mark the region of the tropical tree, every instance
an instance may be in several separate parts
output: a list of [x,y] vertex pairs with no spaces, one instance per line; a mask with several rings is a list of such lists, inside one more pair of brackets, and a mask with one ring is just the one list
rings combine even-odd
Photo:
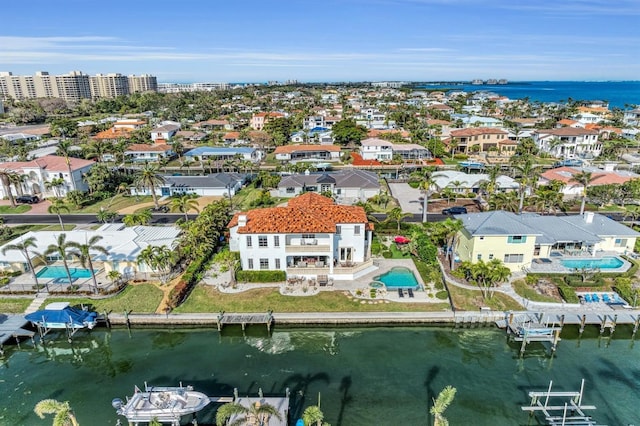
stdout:
[[61,197],[60,189],[65,185],[65,181],[64,178],[54,178],[49,181],[45,183],[45,188],[48,189],[52,189],[56,197],[59,198]]
[[122,220],[126,227],[140,225],[147,225],[151,221],[152,217],[152,213],[150,209],[144,209],[142,211],[130,214],[124,216]]
[[117,216],[117,213],[105,209],[101,209],[96,215],[97,220],[102,223],[113,222]]
[[216,413],[216,425],[222,425],[226,424],[228,420],[235,416],[240,416],[233,424],[235,425],[262,426],[268,424],[269,420],[272,416],[282,421],[282,417],[278,410],[273,405],[266,403],[261,403],[257,400],[246,407],[237,402],[228,403],[221,406]]
[[230,272],[230,285],[234,285],[236,281],[235,275],[238,264],[238,253],[232,252],[228,249],[224,249],[217,253],[214,257],[214,262],[220,264],[220,268],[221,272]]
[[16,190],[16,192],[19,196],[23,195],[23,184],[26,180],[27,176],[23,174],[17,173],[13,173],[9,175],[9,182],[13,185]]
[[115,284],[121,277],[122,279],[122,274],[118,271],[116,270],[112,270],[107,273],[107,277],[111,280],[112,284]]
[[76,257],[83,267],[89,269],[94,286],[94,292],[98,294],[98,285],[95,270],[93,266],[93,255],[96,253],[102,254],[107,257],[109,253],[105,247],[98,245],[98,243],[103,237],[99,235],[95,235],[83,244],[75,242],[69,244],[78,251],[72,252],[72,256]]
[[448,426],[449,424],[448,420],[444,417],[444,413],[449,406],[453,402],[457,389],[449,385],[444,388],[433,401],[433,405],[430,409],[430,414],[434,416],[434,426]]
[[511,212],[518,212],[519,208],[519,198],[514,190],[507,192],[499,192],[494,194],[491,198],[489,202],[489,208],[492,210],[503,210]]
[[401,223],[403,219],[411,215],[408,213],[404,213],[400,207],[395,207],[387,213],[387,217],[386,221],[391,222],[395,222],[397,225],[397,231],[399,234],[401,227]]
[[467,279],[477,284],[480,288],[485,298],[491,298],[496,284],[506,281],[510,277],[511,273],[509,269],[498,259],[493,259],[486,263],[482,260],[473,263],[469,262],[463,262],[460,266],[460,268],[464,273]]
[[166,284],[172,276],[173,268],[176,258],[173,250],[165,245],[161,246],[148,246],[139,253],[138,260],[138,264],[144,264],[151,268],[153,272],[157,274],[159,280],[162,285]]
[[589,185],[594,179],[593,173],[583,170],[577,173],[572,176],[569,182],[574,182],[577,184],[574,186],[582,186],[581,194],[582,200],[581,198],[580,216],[584,213],[586,203],[587,195],[587,190]]
[[145,164],[136,174],[134,184],[137,189],[148,189],[152,196],[155,208],[159,209],[158,199],[155,188],[165,182],[164,178],[158,174],[159,170],[157,166],[150,164]]
[[525,195],[530,192],[531,188],[534,188],[542,169],[540,165],[534,164],[531,157],[525,157],[524,159],[518,158],[511,164],[513,171],[518,177],[517,179],[520,184],[520,199],[518,209],[520,213],[523,211]]
[[183,213],[185,217],[185,221],[189,220],[188,219],[188,212],[194,209],[197,213],[199,212],[198,203],[196,199],[191,195],[186,194],[179,197],[172,199],[170,208],[172,212],[179,212]]
[[57,236],[56,243],[50,244],[44,252],[44,256],[49,256],[54,254],[62,260],[67,276],[70,286],[73,282],[73,280],[69,268],[67,259],[70,254],[73,253],[69,250],[74,248],[73,242],[66,241],[67,233],[62,233]]
[[71,407],[68,401],[62,402],[52,399],[46,399],[38,402],[34,407],[34,411],[39,418],[44,419],[46,414],[53,414],[54,416],[52,426],[78,426],[79,424]]
[[69,179],[71,183],[71,190],[77,190],[76,186],[72,171],[71,162],[71,154],[74,148],[72,140],[64,139],[58,143],[56,154],[65,158],[65,161],[69,175]]
[[10,187],[11,181],[11,176],[16,172],[6,169],[0,169],[0,181],[2,185],[4,194],[8,197],[12,207],[16,207],[15,199]]
[[302,418],[305,426],[313,426],[314,424],[317,426],[330,426],[328,423],[324,422],[324,415],[319,406],[317,405],[313,405],[306,408],[302,414]]
[[47,210],[51,214],[56,214],[58,217],[61,229],[61,231],[64,231],[64,227],[61,215],[62,212],[66,212],[69,213],[70,211],[69,207],[66,205],[62,199],[56,198],[51,203]]
[[[37,247],[36,238],[32,236],[22,240],[21,242],[7,245],[3,247],[2,251],[3,255],[10,251],[20,251],[25,259],[27,263],[35,283],[36,289],[40,289],[39,288],[38,278],[35,272],[32,260],[32,256],[37,258],[41,258],[41,254],[31,249]],[[49,290],[48,285],[46,284],[45,284],[48,293]]]

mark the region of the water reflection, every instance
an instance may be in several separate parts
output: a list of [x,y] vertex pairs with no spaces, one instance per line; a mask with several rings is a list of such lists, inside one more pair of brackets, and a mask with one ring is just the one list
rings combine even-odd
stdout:
[[293,332],[274,332],[272,336],[256,337],[245,336],[246,343],[262,352],[270,354],[281,354],[293,351],[301,351],[307,353],[324,353],[333,356],[339,354],[339,346],[338,342],[342,338],[354,337],[358,332],[347,332],[333,331],[329,332],[319,331],[295,331]]

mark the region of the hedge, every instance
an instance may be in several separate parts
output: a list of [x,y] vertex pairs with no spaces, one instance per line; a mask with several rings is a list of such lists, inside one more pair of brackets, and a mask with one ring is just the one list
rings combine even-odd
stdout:
[[212,253],[210,252],[205,255],[196,259],[189,264],[177,285],[170,291],[168,304],[170,308],[174,308],[181,304],[187,297],[195,285],[203,279],[205,271],[209,265]]
[[558,286],[558,290],[563,299],[568,303],[579,303],[580,301],[578,296],[573,288],[567,285],[560,285],[562,286]]
[[284,282],[286,279],[286,272],[278,270],[277,271],[263,270],[256,271],[254,270],[241,270],[236,273],[236,280],[242,282],[261,283]]
[[582,281],[582,277],[574,275],[569,275],[564,277],[564,281],[568,286],[575,287],[600,287],[605,285],[604,279],[602,277],[598,277],[593,280],[588,280]]

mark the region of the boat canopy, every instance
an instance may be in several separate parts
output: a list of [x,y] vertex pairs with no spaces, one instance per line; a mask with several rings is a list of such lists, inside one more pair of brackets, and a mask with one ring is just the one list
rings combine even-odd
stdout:
[[95,322],[97,316],[97,312],[91,312],[68,306],[62,309],[45,309],[34,312],[25,316],[25,319],[34,323],[45,325],[54,323],[59,324],[71,324],[74,326],[85,326],[86,324]]

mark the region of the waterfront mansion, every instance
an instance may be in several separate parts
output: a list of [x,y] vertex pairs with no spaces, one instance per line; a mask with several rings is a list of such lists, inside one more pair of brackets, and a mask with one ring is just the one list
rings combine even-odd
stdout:
[[375,269],[371,257],[371,247],[373,224],[368,221],[363,207],[338,205],[331,199],[315,193],[308,192],[289,200],[286,207],[261,208],[235,214],[228,226],[230,231],[230,250],[240,253],[242,270],[282,270],[291,275],[313,278],[324,275],[337,280],[346,280],[353,279]]

